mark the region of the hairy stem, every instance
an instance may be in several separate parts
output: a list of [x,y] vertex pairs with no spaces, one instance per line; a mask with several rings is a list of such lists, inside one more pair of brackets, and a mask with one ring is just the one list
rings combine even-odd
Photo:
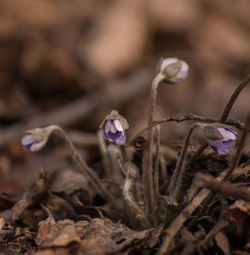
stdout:
[[189,130],[185,140],[185,143],[181,152],[181,154],[177,161],[175,170],[174,171],[171,181],[168,187],[169,199],[169,201],[174,203],[175,204],[178,200],[178,194],[180,189],[183,176],[185,171],[185,167],[186,155],[187,150],[191,137],[192,134],[194,130],[198,125],[196,122]]
[[[160,126],[157,126],[156,132],[157,140],[155,157],[154,172],[153,176],[154,182],[155,193],[155,197],[157,201],[158,199],[159,197],[159,174],[160,158]],[[157,205],[157,202],[156,200],[156,203]]]
[[[153,181],[152,173],[153,175],[152,166],[152,147],[153,141],[152,132],[153,128],[151,128],[147,130],[147,144],[145,148],[143,159],[143,175],[144,193],[144,197],[146,201],[146,205],[147,205],[146,209],[149,214],[151,214],[153,210],[154,202]],[[162,73],[158,73],[155,77],[152,83],[150,102],[150,105],[148,119],[148,125],[151,125],[153,121],[155,106],[156,105],[157,91],[158,86],[163,79],[164,79],[164,75]]]
[[248,112],[248,113],[245,125],[246,125],[244,130],[239,141],[236,152],[231,165],[228,172],[225,177],[224,180],[224,181],[229,179],[231,176],[233,172],[238,165],[239,164],[242,153],[242,149],[243,150],[247,135],[250,124],[250,112]]
[[121,166],[126,176],[123,188],[123,194],[124,198],[128,205],[134,213],[136,217],[140,223],[142,227],[144,227],[148,226],[148,222],[146,217],[144,213],[140,207],[138,205],[135,200],[133,196],[132,189],[136,188],[135,181],[135,180],[138,176],[138,172],[136,168],[133,164],[133,163],[129,161],[125,146],[122,145],[120,146],[122,158]]
[[71,151],[75,158],[78,162],[84,171],[90,178],[95,184],[98,188],[101,195],[102,194],[106,200],[110,202],[117,208],[117,204],[112,196],[106,189],[102,184],[101,182],[94,172],[94,170],[92,170],[82,158],[79,154],[68,136],[64,130],[58,126],[54,126],[54,130],[56,130],[60,132],[67,143]]

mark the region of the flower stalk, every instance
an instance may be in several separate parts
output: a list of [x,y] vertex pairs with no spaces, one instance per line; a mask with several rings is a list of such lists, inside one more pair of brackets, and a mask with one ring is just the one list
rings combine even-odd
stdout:
[[136,189],[135,181],[138,179],[139,175],[137,167],[129,160],[125,146],[121,145],[120,147],[122,158],[121,167],[123,170],[126,176],[123,187],[123,195],[125,200],[134,213],[137,219],[140,223],[142,227],[144,227],[148,226],[148,222],[146,216],[142,210],[138,205],[135,199],[134,198],[132,191],[133,188]]
[[[101,183],[101,182],[94,172],[87,164],[82,158],[74,146],[72,142],[64,130],[60,127],[56,125],[52,125],[45,128],[40,128],[26,131],[26,133],[22,141],[24,148],[29,145],[31,149],[31,151],[35,151],[32,148],[33,144],[42,144],[39,148],[40,149],[45,146],[47,142],[49,137],[53,131],[58,131],[63,137],[75,158],[80,165],[83,170],[95,184],[98,188],[101,195],[102,194],[106,200],[110,202],[117,208],[118,206],[114,199]],[[29,144],[25,144],[27,139],[24,139],[28,135],[32,136],[33,140],[33,143]],[[39,136],[42,139],[38,140]],[[31,140],[29,136],[29,139],[31,142],[32,138]]]
[[[182,81],[187,77],[188,73],[188,65],[183,61],[179,60],[176,58],[167,58],[161,60],[159,67],[158,73],[153,80],[151,88],[150,101],[149,111],[148,118],[148,126],[152,125],[154,120],[154,116],[157,94],[157,90],[160,83],[164,81],[169,84],[174,83],[178,83]],[[154,202],[154,197],[153,176],[152,155],[153,137],[152,132],[153,134],[153,128],[149,128],[147,131],[147,143],[144,151],[143,160],[143,174],[144,194],[144,198],[146,202],[146,211],[149,216],[151,216],[153,212]]]
[[169,204],[173,205],[177,205],[178,203],[178,198],[179,192],[182,182],[182,181],[185,171],[186,154],[188,146],[190,142],[191,137],[193,132],[198,125],[197,123],[196,123],[192,125],[192,126],[189,130],[186,137],[185,142],[180,155],[177,161],[175,169],[169,185],[168,188],[168,192],[169,196],[168,198]]
[[[144,192],[144,196],[146,201],[148,213],[151,214],[153,211],[154,202],[153,181],[152,175],[153,171],[152,164],[152,149],[153,135],[152,137],[153,128],[151,128],[147,130],[147,143],[143,157],[143,176]],[[158,73],[154,79],[152,85],[151,91],[150,106],[148,120],[148,125],[151,125],[153,121],[155,107],[156,103],[157,93],[157,89],[161,81],[163,81],[165,77],[162,73]]]

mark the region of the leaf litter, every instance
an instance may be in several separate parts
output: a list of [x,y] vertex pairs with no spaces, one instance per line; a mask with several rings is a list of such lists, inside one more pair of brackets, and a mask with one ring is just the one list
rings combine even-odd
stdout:
[[[1,73],[0,118],[1,125],[0,146],[0,254],[52,255],[57,254],[212,254],[248,254],[250,250],[249,196],[250,168],[249,140],[246,139],[246,146],[227,182],[220,183],[232,165],[235,151],[225,155],[218,155],[208,148],[196,158],[191,159],[199,147],[199,142],[190,144],[187,158],[189,162],[183,180],[180,199],[184,202],[177,209],[168,205],[166,190],[183,146],[182,138],[188,127],[187,121],[203,121],[204,117],[186,114],[175,120],[184,124],[179,126],[170,124],[167,133],[162,126],[158,147],[153,149],[153,159],[159,159],[159,192],[156,222],[143,227],[138,222],[138,217],[121,198],[123,182],[125,173],[121,171],[119,150],[105,143],[104,151],[99,152],[100,142],[95,134],[98,123],[115,106],[130,120],[131,134],[145,127],[145,100],[156,59],[161,55],[183,55],[194,71],[192,76],[185,86],[169,92],[172,88],[160,88],[157,116],[179,114],[184,108],[201,115],[218,116],[218,110],[223,108],[224,98],[229,98],[234,84],[247,74],[249,63],[248,41],[249,33],[248,2],[243,0],[232,6],[226,0],[219,3],[189,1],[184,4],[179,1],[150,1],[148,6],[138,2],[110,3],[110,9],[105,3],[76,1],[75,4],[58,6],[51,1],[28,1],[24,4],[13,0],[1,3],[0,34]],[[125,203],[122,212],[112,205],[75,163],[61,138],[55,135],[41,153],[34,155],[25,154],[17,140],[25,130],[58,123],[67,129],[81,156],[95,171],[102,184],[114,197],[117,204]],[[223,123],[235,125],[240,134],[245,126],[245,116],[249,108],[249,90],[245,89],[231,115],[238,120],[224,119]],[[147,141],[142,133],[128,148],[128,156],[140,171],[138,176],[142,177],[142,152]],[[141,187],[138,179],[132,186],[132,193],[138,202],[142,201]],[[145,204],[138,203],[141,209],[145,210]],[[119,42],[119,47],[113,47],[114,42]],[[27,12],[32,4],[33,12]],[[209,109],[212,97],[214,105]],[[211,122],[219,122],[214,117]],[[167,240],[167,250],[163,249]],[[199,98],[204,104],[201,108]],[[133,73],[129,79],[123,79]]]

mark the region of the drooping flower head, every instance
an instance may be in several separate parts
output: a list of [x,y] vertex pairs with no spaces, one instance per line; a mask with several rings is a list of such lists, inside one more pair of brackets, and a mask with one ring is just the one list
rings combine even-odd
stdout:
[[55,128],[56,127],[52,125],[44,128],[39,128],[28,130],[25,133],[24,137],[23,137],[21,142],[24,149],[29,152],[38,151],[42,149],[46,144],[51,133]]
[[125,130],[129,127],[127,120],[122,116],[115,110],[113,110],[104,120],[100,125],[100,129],[101,127],[103,129],[104,137],[111,142],[121,145],[125,144],[126,140],[126,134]]
[[161,58],[157,68],[157,71],[163,73],[165,77],[164,81],[168,83],[178,83],[183,81],[188,75],[188,71],[189,67],[187,63],[183,61],[176,58]]
[[201,124],[204,134],[207,139],[209,145],[219,154],[227,154],[231,148],[235,146],[237,141],[237,132],[232,128],[231,127],[218,124]]

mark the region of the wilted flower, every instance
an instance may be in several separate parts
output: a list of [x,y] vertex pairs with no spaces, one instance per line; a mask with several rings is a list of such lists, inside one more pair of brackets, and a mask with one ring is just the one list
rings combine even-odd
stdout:
[[183,61],[176,58],[161,58],[160,62],[157,68],[158,69],[157,71],[162,73],[166,76],[165,77],[164,81],[170,83],[178,83],[183,81],[188,75],[188,71],[189,67],[187,63]]
[[226,126],[222,126],[214,124],[203,124],[199,125],[201,126],[210,146],[219,154],[227,154],[231,148],[235,146],[236,145],[237,137],[237,133],[233,128]]
[[46,144],[50,134],[56,128],[53,125],[48,127],[42,128],[38,128],[26,131],[24,137],[23,137],[21,142],[25,150],[30,152],[31,151],[38,151],[42,149]]
[[102,127],[105,138],[111,142],[113,142],[119,145],[123,145],[126,141],[126,133],[125,131],[129,126],[125,118],[119,114],[116,110],[113,110],[110,115],[107,116],[104,121],[100,124],[100,127],[101,129]]

